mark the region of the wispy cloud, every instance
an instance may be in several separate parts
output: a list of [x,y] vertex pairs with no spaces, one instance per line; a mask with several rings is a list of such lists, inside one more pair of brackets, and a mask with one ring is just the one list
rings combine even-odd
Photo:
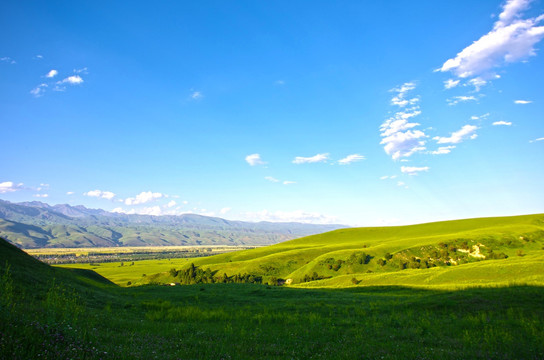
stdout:
[[68,191],[67,193],[66,191],[66,195],[72,195],[75,193],[72,191]]
[[414,122],[410,122],[411,119],[421,114],[421,112],[415,97],[410,100],[406,100],[407,93],[415,88],[415,83],[409,82],[397,88],[390,90],[396,93],[391,102],[392,104],[403,108],[408,104],[412,104],[412,106],[396,113],[391,117],[381,124],[380,129],[382,140],[380,144],[384,145],[384,149],[386,153],[396,160],[402,157],[408,157],[419,151],[425,151],[426,135],[422,130],[413,129],[421,124]]
[[11,64],[16,64],[16,61],[9,57],[0,57],[0,61],[3,62],[5,62]]
[[528,104],[532,103],[532,101],[526,100],[515,100],[514,103],[517,104]]
[[58,73],[58,71],[54,69],[50,70],[45,76],[47,78],[51,78],[55,77]]
[[485,114],[477,116],[475,115],[471,116],[471,120],[483,120],[488,117],[489,117],[490,113],[485,113]]
[[435,155],[447,154],[451,152],[451,150],[455,148],[457,146],[450,145],[452,146],[446,146],[440,147],[436,150],[430,152],[430,154]]
[[455,144],[459,143],[468,138],[474,139],[478,136],[474,133],[479,127],[472,125],[464,125],[461,129],[457,131],[452,133],[449,137],[434,137],[433,140],[436,140],[438,144],[446,144],[448,143]]
[[42,97],[45,92],[48,85],[44,83],[42,83],[30,91],[30,95],[31,94],[36,97]]
[[83,193],[83,195],[91,197],[96,197],[110,200],[114,198],[116,196],[113,192],[107,191],[97,190],[94,190],[90,191]]
[[43,194],[35,194],[32,196],[39,198],[48,198],[49,196],[49,195],[45,193]]
[[387,176],[388,175],[380,177],[380,180],[393,179],[397,178],[397,175],[393,175]]
[[324,153],[322,154],[317,154],[311,157],[303,157],[297,156],[292,162],[292,163],[297,164],[312,163],[325,162],[327,161],[329,157],[329,153]]
[[354,162],[360,161],[365,159],[366,158],[362,155],[358,154],[351,154],[340,160],[337,162],[341,165],[346,165],[350,164]]
[[473,96],[454,96],[453,98],[447,99],[447,101],[448,105],[452,106],[457,104],[461,102],[474,101],[478,100]]
[[271,182],[275,182],[276,183],[280,181],[280,180],[277,179],[271,176],[266,176],[265,179]]
[[23,183],[19,183],[17,184],[13,182],[9,181],[5,181],[7,182],[1,182],[0,185],[0,193],[8,193],[17,191],[23,189],[24,184]]
[[142,192],[134,197],[130,197],[125,199],[124,203],[127,205],[136,205],[143,204],[162,198],[164,195],[161,193],[148,191],[146,192]]
[[487,81],[483,79],[480,77],[475,77],[477,78],[470,79],[468,82],[468,84],[474,86],[476,92],[479,92],[481,88],[487,84]]
[[503,6],[503,10],[499,16],[499,20],[495,22],[492,30],[465,48],[453,58],[447,60],[438,71],[452,72],[459,77],[464,78],[488,74],[494,68],[526,59],[531,56],[535,55],[534,45],[544,37],[544,26],[538,26],[544,19],[543,15],[533,18],[521,19],[522,12],[529,7],[531,0],[508,0]]
[[172,200],[170,201],[165,205],[169,208],[171,208],[177,205],[176,201]]
[[285,180],[287,181],[283,181],[283,185],[287,185],[296,184],[296,183],[295,181],[291,181]]
[[410,175],[416,175],[420,172],[427,172],[429,169],[430,168],[426,166],[424,167],[414,167],[402,166],[401,168],[401,172]]
[[450,89],[456,87],[460,82],[460,80],[457,80],[449,79],[445,81],[444,80],[444,85],[445,89]]
[[337,218],[335,217],[313,212],[307,212],[302,210],[288,211],[275,211],[263,210],[256,212],[246,212],[241,214],[245,220],[252,221],[288,222],[297,222],[319,224],[333,224],[339,222]]
[[531,143],[535,142],[544,141],[544,137],[540,137],[542,138],[538,138],[533,140],[528,141]]
[[245,157],[246,162],[251,166],[262,165],[266,164],[266,162],[265,162],[261,159],[260,154],[256,153],[254,154],[252,154]]
[[193,91],[190,96],[190,98],[194,100],[198,100],[203,98],[203,94],[199,91]]
[[495,121],[497,122],[493,122],[492,125],[497,126],[511,126],[512,124],[512,122],[502,121]]

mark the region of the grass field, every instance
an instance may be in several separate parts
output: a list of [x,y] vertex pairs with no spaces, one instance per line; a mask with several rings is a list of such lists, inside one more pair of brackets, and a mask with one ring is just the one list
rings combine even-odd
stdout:
[[[344,229],[298,239],[267,247],[228,253],[210,257],[189,259],[153,260],[138,262],[131,268],[121,267],[119,263],[103,264],[99,266],[77,265],[69,266],[91,269],[120,285],[125,285],[130,281],[133,285],[151,283],[168,283],[177,281],[169,273],[170,268],[185,269],[192,263],[203,269],[209,269],[218,274],[250,274],[268,279],[272,277],[293,281],[291,286],[302,287],[331,287],[399,285],[404,286],[429,286],[447,288],[464,288],[472,286],[492,286],[520,284],[544,285],[544,214],[524,216],[460,220],[400,227]],[[309,278],[314,274],[318,276],[313,279]]]
[[[132,266],[109,263],[83,269],[47,266],[0,239],[0,358],[15,359],[403,359],[544,359],[544,252],[542,248],[542,214],[525,217],[482,219],[394,228],[343,230],[296,240],[274,246],[204,258],[137,262]],[[159,274],[154,278],[169,281],[168,269],[188,267],[190,261],[201,267],[214,266],[234,272],[253,269],[284,277],[311,271],[335,274],[331,278],[298,282],[288,287],[232,283],[199,284],[173,287],[152,285],[119,287],[107,279],[123,285],[137,277],[142,283],[142,272]],[[457,264],[400,269],[398,263],[406,260],[412,266],[433,251],[447,253],[451,262],[456,255],[468,261]],[[494,259],[468,258],[470,252],[452,250],[475,246],[482,251],[472,253]],[[387,259],[383,266],[378,259]]]

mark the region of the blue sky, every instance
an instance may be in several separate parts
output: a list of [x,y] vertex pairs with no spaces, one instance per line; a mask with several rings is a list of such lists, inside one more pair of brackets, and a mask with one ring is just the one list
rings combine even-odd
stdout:
[[51,204],[66,203],[129,213],[166,214],[196,213],[243,220],[296,221],[367,226],[405,224],[448,219],[544,212],[544,118],[544,40],[544,0],[455,1],[391,1],[385,2],[273,1],[136,2],[4,1],[0,4],[0,114],[2,146],[0,153],[0,198],[11,201],[40,200]]

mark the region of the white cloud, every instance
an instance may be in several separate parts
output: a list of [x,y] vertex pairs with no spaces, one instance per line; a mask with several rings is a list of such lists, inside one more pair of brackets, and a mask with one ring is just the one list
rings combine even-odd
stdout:
[[47,194],[35,194],[32,196],[39,198],[47,198],[50,196]]
[[65,194],[68,195],[72,195],[75,193],[73,191],[69,191]]
[[294,184],[297,182],[291,181],[282,181],[273,177],[269,176],[266,176],[265,179],[271,182],[278,183],[278,182],[282,182],[283,185],[287,185]]
[[147,203],[163,197],[163,194],[156,192],[154,193],[150,191],[146,191],[148,192],[142,192],[134,197],[132,197],[125,199],[124,203],[127,205],[137,205]]
[[341,165],[347,165],[352,163],[358,161],[364,160],[366,158],[362,155],[358,154],[351,154],[340,160],[337,162]]
[[317,154],[311,157],[295,157],[295,158],[292,162],[292,163],[297,164],[311,163],[324,162],[329,159],[329,155],[328,153],[324,153],[322,154]]
[[331,224],[338,223],[338,219],[336,217],[324,215],[323,214],[307,212],[302,210],[290,211],[292,212],[278,211],[272,212],[267,210],[263,210],[258,212],[247,212],[242,214],[245,220],[252,221],[288,222],[295,222],[319,224]]
[[438,144],[445,144],[450,143],[454,144],[459,143],[467,138],[473,139],[476,137],[474,133],[478,128],[477,126],[469,125],[464,125],[461,129],[457,131],[452,133],[449,137],[434,137],[433,140],[436,140]]
[[448,59],[438,71],[446,72],[450,71],[459,77],[463,78],[481,75],[487,75],[492,69],[509,63],[513,63],[535,55],[534,45],[544,37],[544,26],[538,26],[544,19],[543,14],[535,18],[520,19],[522,11],[528,8],[530,0],[508,0],[503,7],[503,11],[499,16],[499,20],[495,22],[493,29],[457,54],[455,58]]
[[497,122],[493,122],[492,125],[497,126],[511,126],[512,124],[512,122],[500,121],[495,121]]
[[73,75],[66,78],[61,81],[58,81],[57,84],[62,84],[67,83],[73,85],[80,84],[84,82],[84,80],[78,75]]
[[0,61],[5,62],[12,64],[16,64],[16,61],[9,57],[2,57],[1,56]]
[[429,170],[429,167],[414,167],[402,166],[401,168],[401,172],[410,175],[416,175],[420,172],[425,171],[425,172]]
[[453,98],[447,99],[447,102],[450,106],[458,104],[459,102],[476,101],[477,99],[473,96],[454,96]]
[[514,103],[517,104],[528,104],[532,103],[532,101],[526,100],[515,100]]
[[[544,141],[544,137],[540,137],[542,138],[538,138],[533,140],[528,141],[531,143],[535,142]],[[1,183],[0,185],[0,190],[1,188]],[[0,192],[1,194],[1,189]]]
[[483,120],[489,116],[490,115],[489,113],[485,113],[485,114],[478,116],[475,115],[471,116],[471,120]]
[[278,182],[281,181],[275,178],[270,176],[266,176],[265,179],[271,182]]
[[275,81],[275,84],[278,85],[284,85],[285,83],[285,81],[283,80],[279,80]]
[[247,155],[245,159],[248,164],[252,166],[261,165],[263,165],[267,163],[261,160],[260,154],[256,153],[256,154]]
[[91,197],[96,197],[111,200],[115,195],[114,193],[109,191],[93,190],[94,191],[89,191],[84,193],[83,195]]
[[473,86],[474,86],[476,92],[479,92],[481,88],[487,84],[487,81],[481,78],[482,77],[477,77],[468,81],[469,84]]
[[380,177],[380,180],[393,179],[397,178],[397,175],[392,175],[390,176],[384,176]]
[[222,214],[223,215],[229,212],[231,209],[230,207],[226,207],[224,208],[223,208],[219,211],[221,215]]
[[172,201],[168,202],[167,207],[170,208],[174,207],[177,203],[175,202],[177,201],[171,200]]
[[73,72],[77,74],[81,73],[86,74],[88,74],[88,68],[86,67],[79,69],[73,69]]
[[34,95],[36,97],[41,97],[46,90],[45,90],[48,86],[47,84],[43,83],[42,83],[30,91],[30,94]]
[[[398,112],[384,122],[380,127],[381,137],[383,138],[380,144],[384,145],[384,149],[386,153],[396,160],[402,157],[408,157],[417,152],[425,151],[426,135],[422,130],[411,130],[421,124],[414,122],[409,122],[410,119],[421,114],[420,107],[413,102],[413,106]],[[415,89],[415,83],[410,82],[404,84],[397,88],[390,90],[398,93],[392,100],[392,104],[401,107],[407,105],[402,102],[405,97],[407,92]]]
[[399,159],[401,157],[408,157],[417,152],[423,151],[426,149],[424,140],[423,139],[427,137],[424,132],[417,130],[413,131],[409,130],[405,132],[397,132],[384,138],[379,144],[385,144],[384,148],[385,152],[395,160]]
[[404,107],[408,105],[415,105],[419,101],[419,97],[414,97],[410,99],[406,99],[406,93],[416,88],[416,84],[413,82],[407,82],[396,88],[389,91],[398,93],[391,100],[391,104],[401,107]]
[[43,56],[39,54],[34,57],[37,59],[43,59]]
[[190,95],[191,99],[196,100],[203,98],[203,94],[199,91],[195,91]]
[[398,181],[397,184],[397,186],[401,187],[406,185],[405,184],[403,181]]
[[459,84],[460,80],[457,80],[449,79],[445,81],[444,80],[444,85],[445,89],[450,89],[455,87]]
[[4,193],[13,192],[23,189],[23,183],[16,184],[10,181],[5,181],[7,182],[1,182],[0,185],[0,193]]
[[440,147],[436,150],[430,152],[430,154],[435,155],[447,154],[451,152],[451,150],[455,148],[456,146],[451,145],[453,146],[448,146]]
[[50,70],[45,76],[47,78],[51,78],[55,77],[58,73],[58,71],[54,69]]

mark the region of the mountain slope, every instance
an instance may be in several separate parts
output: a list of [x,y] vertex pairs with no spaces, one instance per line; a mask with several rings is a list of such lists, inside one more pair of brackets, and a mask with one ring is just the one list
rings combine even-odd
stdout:
[[[357,228],[343,229],[293,240],[267,247],[198,259],[191,259],[195,266],[231,276],[240,274],[287,279],[300,286],[349,286],[359,283],[380,285],[407,284],[467,284],[517,281],[544,284],[544,214],[522,216],[458,220],[408,226],[373,228]],[[172,281],[166,273],[141,281]]]
[[158,216],[112,213],[97,209],[89,209],[83,206],[72,206],[65,204],[51,206],[37,201],[16,204],[0,200],[0,236],[22,248],[53,247],[93,247],[187,245],[268,245],[300,237],[346,227],[341,225],[319,225],[296,223],[277,223],[263,222],[255,223],[225,220],[220,218],[189,214],[177,216]]

